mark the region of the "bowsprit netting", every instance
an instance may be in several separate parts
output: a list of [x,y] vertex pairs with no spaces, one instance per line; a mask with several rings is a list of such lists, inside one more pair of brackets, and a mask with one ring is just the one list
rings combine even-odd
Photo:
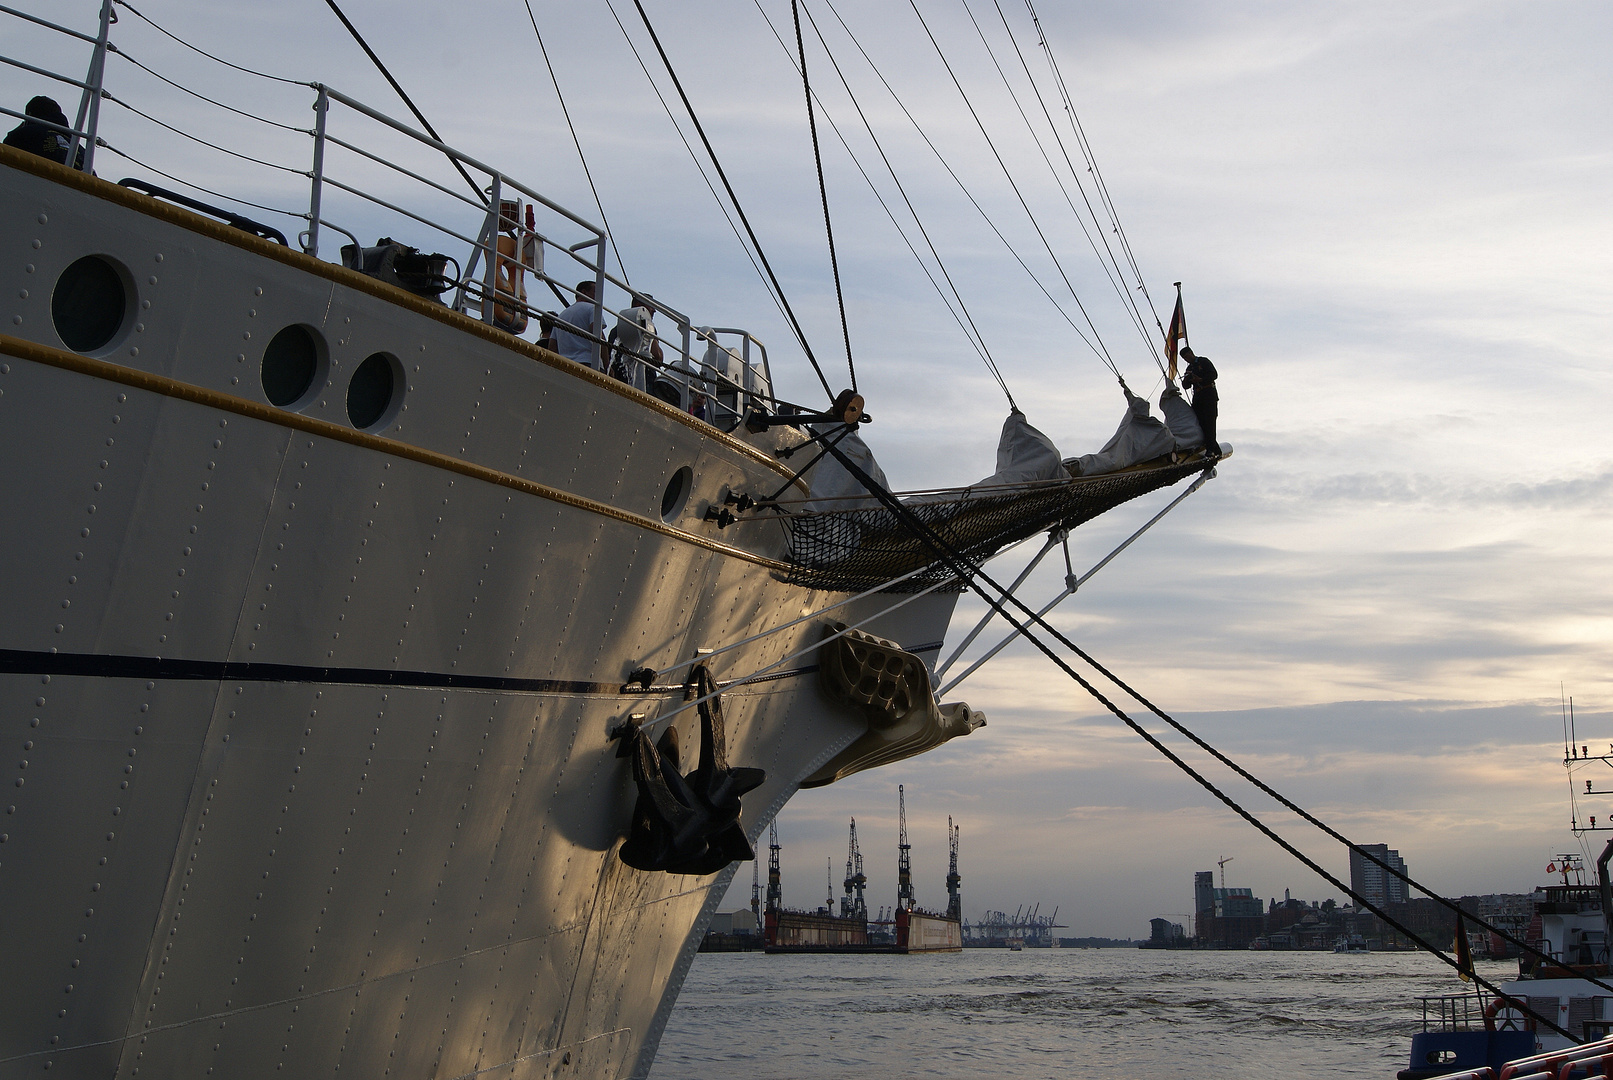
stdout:
[[[1034,485],[1017,485],[1002,493],[963,488],[954,497],[932,496],[906,502],[910,512],[947,543],[953,551],[972,562],[983,561],[1008,544],[1051,528],[1073,528],[1129,500],[1174,483],[1209,466],[1201,457],[1190,461],[1149,463],[1119,472]],[[790,541],[789,560],[795,568],[783,576],[791,583],[833,591],[862,591],[925,566],[930,568],[890,587],[891,592],[915,592],[954,578],[944,589],[956,591],[965,587],[929,544],[883,506],[793,513],[781,518]]]

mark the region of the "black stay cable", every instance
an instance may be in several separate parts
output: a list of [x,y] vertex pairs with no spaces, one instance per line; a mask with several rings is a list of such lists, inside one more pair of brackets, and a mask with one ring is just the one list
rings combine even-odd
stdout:
[[1036,217],[1030,208],[979,115],[914,0],[909,0],[911,7],[964,102],[999,166],[1049,255],[1056,269],[1086,321],[1097,344],[1088,343],[1100,360],[1119,378],[1120,373],[1101,336],[1069,278]]
[[[875,197],[880,203],[919,264],[990,373],[1003,391],[1012,411],[1017,409],[1017,405],[985,338],[968,309],[930,234],[901,181],[850,83],[812,15],[811,10],[806,10],[807,19],[882,162],[925,243],[953,298],[949,299],[895,217],[883,196],[868,175],[826,108],[825,114],[852,160],[864,177]],[[760,0],[756,0],[758,8],[767,19],[766,11],[761,9]],[[833,12],[838,21],[838,12]]]
[[776,292],[797,339],[813,370],[819,379],[826,396],[833,399],[835,395],[811,349],[805,334],[798,321],[746,215],[669,58],[640,0],[632,0],[714,167]]
[[547,69],[553,83],[562,112],[566,121],[607,236],[611,236],[611,247],[624,280],[630,280],[620,253],[620,248],[616,241],[581,145],[579,137],[564,99],[557,76],[537,24],[530,0],[523,0]]
[[770,299],[778,309],[781,316],[787,318],[783,306],[767,284],[762,268],[734,221],[728,207],[712,182],[655,80],[611,0],[605,0],[606,5],[653,92],[668,118],[715,203],[762,283]]
[[[1158,344],[1147,330],[1140,308],[1124,281],[1125,277],[1101,224],[1049,111],[1040,87],[1032,74],[999,0],[993,2],[1005,32],[1035,97],[1096,230],[1096,240],[1074,204],[1039,135],[1032,124],[967,0],[962,0],[964,9],[1022,118],[1031,137],[1100,263],[1148,349],[1163,373],[1164,367],[1160,361]],[[1104,250],[1097,250],[1100,241]]]
[[825,180],[813,105],[813,95],[808,75],[800,18],[798,0],[791,0],[792,13],[799,56],[800,71],[805,97],[815,164],[822,205],[833,278],[845,344],[851,387],[855,392],[857,386],[846,309],[838,266]]
[[[437,132],[334,0],[325,1],[401,99],[423,126],[427,134],[440,143],[445,142]],[[476,182],[458,159],[450,155],[449,159],[480,201],[485,205],[489,202],[488,196]]]
[[[1032,622],[1122,687],[1115,677],[967,557],[958,552],[838,448],[826,443],[826,448],[854,478],[935,553],[950,571],[966,582],[999,615],[1095,699],[1158,752],[1217,799],[1300,862],[1378,918],[1459,972],[1466,970],[1460,962],[1413,931],[1376,904],[1356,892],[1261,821],[1122,710],[1028,628]],[[1473,971],[1467,972],[1475,982],[1548,1028],[1578,1043],[1574,1036],[1517,999],[1508,997],[1495,985]],[[1025,624],[1012,616],[1003,601],[1020,610],[1026,617]],[[1461,913],[1459,917],[1489,928],[1483,920]],[[1002,596],[1000,601],[983,587],[981,582]],[[1546,960],[1552,959],[1530,947],[1528,951]],[[1605,983],[1586,977],[1595,985],[1609,989]],[[1269,787],[1256,781],[1263,790],[1276,796]],[[1208,745],[1195,737],[1192,741],[1208,749]],[[1224,755],[1216,754],[1217,759],[1232,764]],[[1245,770],[1237,769],[1239,774],[1253,779]],[[1182,727],[1171,720],[1172,726],[1186,733]]]

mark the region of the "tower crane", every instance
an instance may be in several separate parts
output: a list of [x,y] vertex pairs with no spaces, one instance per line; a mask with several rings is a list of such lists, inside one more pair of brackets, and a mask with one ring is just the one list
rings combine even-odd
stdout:
[[775,821],[770,824],[769,845],[768,879],[766,894],[766,911],[777,912],[782,908],[782,894],[780,856],[781,848]]
[[1221,886],[1224,892],[1226,887],[1225,874],[1225,864],[1234,861],[1235,857],[1222,857],[1218,862],[1221,872]]
[[899,784],[899,821],[898,906],[910,911],[915,907],[915,899],[911,871],[910,856],[911,846],[908,839],[905,812],[905,786]]
[[845,895],[841,901],[841,916],[867,920],[867,913],[864,892],[867,881],[863,866],[863,859],[859,846],[854,817],[850,825],[844,889]]
[[959,827],[955,826],[950,815],[948,821],[949,845],[949,871],[945,881],[949,898],[947,912],[947,917],[961,922],[961,896],[960,892],[961,878],[958,868],[959,844]]

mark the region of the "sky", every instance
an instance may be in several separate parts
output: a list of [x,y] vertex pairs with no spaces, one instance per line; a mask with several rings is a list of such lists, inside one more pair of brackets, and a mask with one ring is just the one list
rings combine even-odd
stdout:
[[[1220,368],[1220,438],[1236,449],[1217,476],[1056,610],[1052,622],[1165,711],[1356,841],[1397,847],[1414,876],[1444,894],[1529,891],[1556,852],[1577,850],[1562,767],[1562,696],[1573,696],[1580,741],[1613,740],[1609,315],[1613,307],[1613,75],[1605,61],[1613,10],[1600,3],[1297,3],[1098,2],[1039,6],[1043,29],[1159,317],[1182,281],[1192,345]],[[839,64],[1021,409],[1070,456],[1098,448],[1124,408],[1106,353],[1136,390],[1158,397],[1158,370],[1070,209],[1083,203],[1003,26],[1008,24],[1081,171],[1022,0],[928,0],[917,8],[952,68],[949,74],[910,4],[806,2],[805,35],[857,380],[875,420],[863,433],[897,489],[964,483],[987,475],[1007,402],[835,134],[836,125],[913,240],[924,245],[833,67]],[[896,785],[905,784],[919,903],[944,905],[947,815],[961,823],[965,915],[1040,903],[1076,936],[1142,937],[1149,917],[1189,911],[1192,874],[1227,857],[1226,882],[1265,897],[1344,898],[1167,763],[1024,643],[1011,646],[954,692],[988,715],[988,727],[927,755],[795,797],[780,816],[787,904],[820,904],[825,860],[842,876],[847,818],[857,817],[875,906],[894,902]],[[344,0],[341,6],[446,139],[592,221],[604,213],[630,279],[706,324],[750,327],[767,345],[780,393],[811,404],[823,394],[606,5],[492,0],[460,7]],[[768,22],[793,45],[789,4],[769,0],[643,0],[833,388],[849,383],[799,76]],[[266,169],[164,131],[116,102],[105,106],[102,136],[138,163],[101,151],[101,176],[170,174],[235,197],[294,212],[305,203],[308,140],[183,96],[116,56],[107,83],[118,99],[192,135],[295,171]],[[260,4],[142,0],[138,10],[191,44],[253,70],[326,83],[400,119],[406,110],[320,0]],[[112,38],[129,57],[237,109],[305,127],[312,91],[236,72],[176,44],[124,8]],[[1077,570],[1092,566],[1171,497],[1162,491],[1080,528],[1070,542]],[[1226,790],[1339,877],[1348,875],[1345,850],[1237,783]],[[333,199],[326,214],[354,232],[450,250],[409,223]],[[684,118],[630,0],[612,0],[675,113]],[[88,56],[24,29],[32,63],[76,71]],[[539,27],[600,199],[596,204],[532,28]],[[1037,607],[1063,585],[1060,558],[1033,574],[1021,595]],[[94,2],[36,3],[27,9],[93,29]],[[41,90],[34,76],[7,68],[0,95],[18,104]],[[1044,144],[1045,161],[980,39],[983,32]],[[331,131],[385,140],[339,109]],[[391,143],[398,160],[442,173],[430,157]],[[985,610],[966,596],[949,641]],[[928,145],[874,73],[870,58],[930,140]],[[740,871],[726,907],[748,902],[749,873]]]

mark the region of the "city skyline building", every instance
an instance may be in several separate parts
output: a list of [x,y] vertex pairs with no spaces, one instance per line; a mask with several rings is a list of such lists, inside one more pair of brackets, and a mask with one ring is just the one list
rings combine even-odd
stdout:
[[1408,896],[1405,882],[1366,857],[1363,852],[1375,857],[1401,874],[1407,874],[1406,864],[1397,850],[1388,848],[1386,844],[1369,844],[1350,851],[1351,889],[1367,901],[1378,905],[1407,903]]

